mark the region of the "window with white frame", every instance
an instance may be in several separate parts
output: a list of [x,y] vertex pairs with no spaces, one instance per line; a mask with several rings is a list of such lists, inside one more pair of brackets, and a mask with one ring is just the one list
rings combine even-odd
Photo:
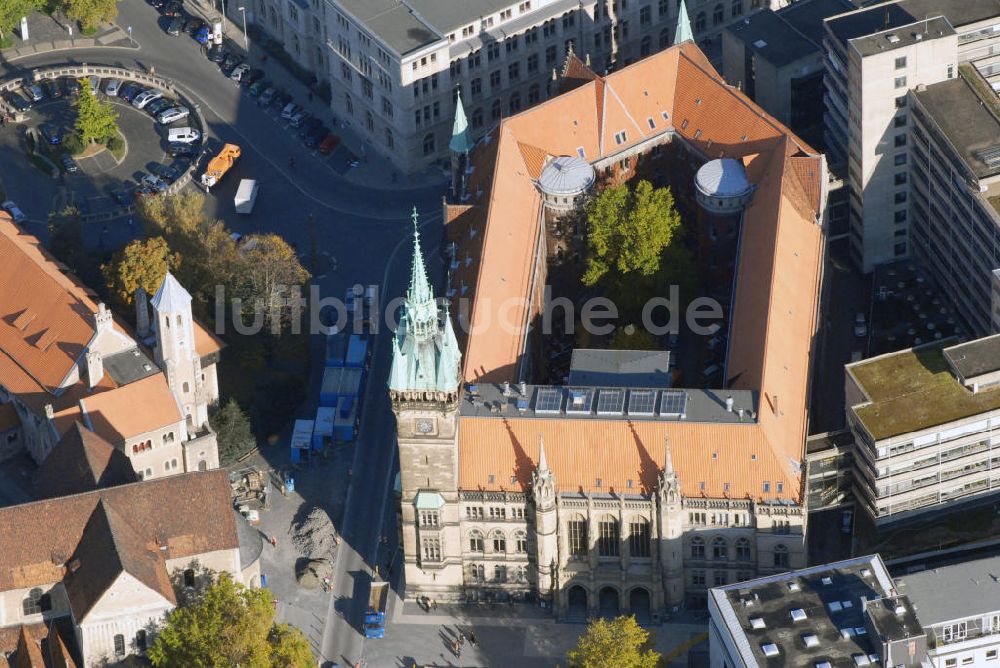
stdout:
[[420,526],[425,527],[435,527],[439,526],[439,515],[437,510],[421,510],[419,513]]

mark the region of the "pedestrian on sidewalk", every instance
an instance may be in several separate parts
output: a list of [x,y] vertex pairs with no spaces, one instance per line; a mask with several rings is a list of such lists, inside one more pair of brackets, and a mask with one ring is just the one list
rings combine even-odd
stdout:
[[277,544],[277,539],[276,537],[272,535],[270,539],[272,546],[276,548]]
[[466,639],[464,632],[460,631],[458,640],[460,646],[464,646]]
[[476,637],[474,632],[470,630],[469,637],[469,641],[471,646],[475,647],[477,646],[477,642]]
[[435,610],[437,609],[438,605],[436,599],[431,599],[431,607]]

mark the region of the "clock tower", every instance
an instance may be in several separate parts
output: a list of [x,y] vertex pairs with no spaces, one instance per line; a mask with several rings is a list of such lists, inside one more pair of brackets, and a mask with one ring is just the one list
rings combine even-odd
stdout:
[[420,243],[417,213],[413,210],[413,255],[410,284],[404,301],[400,323],[392,343],[393,358],[389,379],[389,394],[396,420],[400,467],[402,532],[405,570],[405,596],[410,599],[425,596],[442,601],[461,598],[463,584],[458,488],[457,418],[460,387],[460,354],[447,305],[441,306],[433,294],[428,280]]

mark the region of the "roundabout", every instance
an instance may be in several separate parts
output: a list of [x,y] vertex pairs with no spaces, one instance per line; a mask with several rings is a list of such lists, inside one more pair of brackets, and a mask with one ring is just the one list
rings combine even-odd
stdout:
[[[200,153],[204,125],[196,106],[166,81],[133,70],[100,66],[68,66],[34,70],[29,77],[0,82],[6,104],[19,108],[16,124],[7,124],[7,129],[0,134],[0,153],[25,158],[32,168],[18,171],[18,180],[35,193],[52,192],[50,211],[57,211],[69,205],[75,206],[86,219],[104,219],[129,213],[135,196],[176,192],[189,182]],[[117,117],[118,139],[109,141],[107,148],[99,144],[82,145],[75,133],[77,110],[74,103],[80,96],[81,86],[95,86],[98,101],[110,103]],[[179,148],[168,141],[170,131],[193,127],[199,137]],[[164,115],[169,109],[177,109],[175,121]],[[138,109],[142,94],[152,99]],[[30,99],[31,108],[22,109]],[[36,210],[28,215],[37,218]]]

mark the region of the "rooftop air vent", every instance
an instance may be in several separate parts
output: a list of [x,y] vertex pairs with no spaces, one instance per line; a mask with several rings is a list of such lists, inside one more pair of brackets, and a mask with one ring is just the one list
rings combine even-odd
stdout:
[[822,577],[821,581],[824,586],[831,586],[832,584],[832,578],[828,577]]
[[780,653],[779,649],[776,644],[772,643],[766,643],[761,645],[761,649],[764,655],[769,658],[775,657],[779,655]]
[[870,577],[871,575],[871,570],[867,568],[862,568],[861,573],[862,577]]
[[896,602],[894,609],[894,613],[898,616],[902,616],[907,612],[905,607],[901,602]]
[[832,664],[828,661],[820,661],[815,664],[815,668],[832,668]]
[[793,622],[797,622],[806,620],[807,618],[806,612],[801,608],[795,608],[790,611],[790,615]]
[[759,617],[754,617],[749,620],[752,629],[757,630],[766,628],[766,624],[763,618]]
[[893,33],[889,33],[886,37],[889,43],[894,44],[899,43],[900,39],[897,35]]
[[832,613],[841,611],[843,608],[840,602],[835,601],[828,604],[828,610]]
[[819,646],[819,639],[817,635],[810,633],[802,636],[803,643],[807,648],[811,648]]
[[796,581],[790,581],[787,585],[788,591],[795,592],[800,591],[801,588],[799,583]]
[[767,42],[766,41],[761,39],[754,42],[754,46],[759,49],[763,49],[767,46]]
[[864,654],[853,654],[852,658],[856,666],[867,666],[871,664],[868,655]]

